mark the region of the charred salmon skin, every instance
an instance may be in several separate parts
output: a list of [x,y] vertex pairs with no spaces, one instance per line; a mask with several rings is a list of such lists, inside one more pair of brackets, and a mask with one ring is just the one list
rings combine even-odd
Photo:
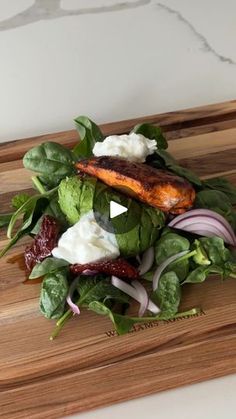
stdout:
[[191,184],[186,180],[167,171],[153,168],[145,164],[131,162],[118,157],[104,156],[82,160],[76,163],[76,167],[80,171],[95,177],[99,179],[108,185],[118,189],[124,188],[124,193],[134,196],[137,199],[161,210],[164,212],[169,212],[173,214],[180,214],[191,208],[195,199],[195,191]]

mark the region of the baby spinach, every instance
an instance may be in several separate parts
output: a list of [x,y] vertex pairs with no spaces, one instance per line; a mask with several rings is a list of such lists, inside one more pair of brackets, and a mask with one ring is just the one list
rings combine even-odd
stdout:
[[58,201],[58,194],[56,193],[49,201],[49,203],[44,212],[44,214],[47,214],[52,216],[58,220],[63,229],[64,229],[68,227],[68,224],[65,216],[61,209],[59,204]]
[[224,265],[224,277],[230,276],[232,278],[236,278],[236,260],[230,260],[232,261],[228,260],[230,261],[226,261]]
[[227,261],[228,261],[232,260],[232,256],[230,250],[226,248],[223,240],[219,237],[211,237],[207,238],[200,238],[199,241],[205,251],[207,255],[209,260],[215,265],[221,266]]
[[97,142],[103,141],[104,137],[99,127],[91,120],[85,116],[80,116],[75,119],[75,125],[80,137],[80,142],[74,147],[73,152],[76,158],[78,159],[91,157],[93,155],[92,151],[95,144]]
[[196,199],[194,204],[195,208],[203,208],[210,209],[224,216],[232,226],[236,230],[236,212],[232,206],[230,199],[226,194],[221,191],[217,190],[205,189],[206,190],[199,191],[196,196]]
[[151,124],[147,123],[143,123],[135,126],[132,131],[133,132],[137,134],[141,134],[146,137],[146,138],[155,140],[157,145],[158,149],[165,149],[169,146],[162,132],[161,128]]
[[59,186],[58,193],[58,200],[61,211],[63,212],[67,219],[70,224],[74,224],[79,221],[80,217],[89,211],[93,209],[93,204],[94,196],[96,185],[96,179],[91,177],[87,177],[82,180],[76,176],[68,177],[62,180]]
[[63,212],[62,212],[58,202],[58,195],[56,192],[54,197],[54,194],[53,197],[49,200],[48,204],[44,210],[43,213],[36,223],[30,233],[34,235],[39,233],[41,225],[44,215],[50,215],[54,217],[60,223],[61,231],[65,231],[68,227],[68,224],[65,216]]
[[181,177],[182,177],[186,179],[196,187],[199,188],[202,186],[202,183],[198,176],[190,170],[179,165],[178,164],[176,160],[165,150],[157,150],[154,154],[147,159],[147,164],[148,164],[153,167],[160,169],[165,169],[170,171]]
[[[171,232],[167,232],[156,242],[155,249],[155,260],[157,265],[161,264],[167,259],[172,256],[177,254],[190,248],[190,244],[188,240],[184,237],[183,237],[178,234]],[[188,258],[182,259],[183,260],[173,262],[168,266],[165,271],[174,271],[180,280],[184,280],[187,275],[189,267],[189,263]]]
[[52,257],[45,258],[41,263],[37,263],[34,267],[30,274],[29,279],[34,279],[59,270],[69,265],[69,263],[65,260]]
[[200,240],[198,240],[196,239],[193,244],[193,246],[196,251],[195,255],[193,257],[193,261],[198,265],[200,265],[207,266],[211,264],[211,262],[208,258],[208,256],[205,250],[201,244]]
[[220,275],[223,279],[229,277],[236,277],[235,273],[236,269],[236,259],[233,253],[229,249],[225,247],[224,241],[218,237],[212,237],[208,238],[200,238],[193,243],[193,247],[197,253],[193,257],[191,265],[191,270],[188,275],[182,283],[200,283],[205,281],[209,275],[214,274]]
[[37,219],[38,219],[47,205],[48,204],[48,200],[52,198],[56,191],[56,189],[47,192],[43,194],[37,194],[28,198],[16,211],[12,216],[8,226],[7,235],[10,239],[12,236],[13,229],[17,221],[23,216],[23,221],[21,225],[17,231],[23,231],[32,225],[33,221],[35,215],[38,215]]
[[108,299],[111,299],[121,303],[128,303],[129,299],[128,295],[127,295],[111,284],[110,278],[105,278],[104,275],[98,275],[96,276],[80,276],[78,283],[77,288],[80,298],[79,296],[78,306],[85,305],[89,305],[93,301],[101,301],[103,302]]
[[186,283],[201,283],[205,281],[210,274],[224,275],[223,274],[223,272],[222,268],[213,265],[209,266],[205,266],[201,265],[203,266],[199,266],[191,271],[188,275],[187,277],[182,284],[182,285]]
[[93,301],[89,304],[88,309],[93,311],[97,314],[106,316],[110,319],[113,324],[118,335],[122,335],[128,333],[132,328],[136,324],[147,323],[149,322],[165,320],[182,317],[186,318],[189,317],[194,316],[200,312],[199,308],[194,308],[184,312],[176,313],[173,315],[169,312],[162,312],[156,316],[142,317],[131,317],[126,315],[122,315],[114,312],[110,309],[104,304],[97,301]]
[[[0,258],[13,246],[15,245],[17,241],[21,239],[25,235],[31,233],[41,216],[44,212],[50,200],[54,195],[57,190],[56,188],[52,190],[44,193],[46,194],[38,194],[30,197],[10,216],[10,214],[7,215],[8,224],[7,237],[11,239],[3,249],[0,253]],[[22,222],[18,228],[13,236],[13,230],[17,221],[19,221],[21,218]]]
[[68,288],[67,275],[66,270],[61,270],[51,273],[47,274],[44,279],[42,284],[40,298],[40,309],[42,313],[46,318],[53,319],[57,319],[61,317],[64,311],[67,296],[69,287]]
[[210,179],[209,179],[203,182],[205,188],[207,188],[218,191],[222,192],[227,196],[230,201],[232,205],[236,205],[236,187],[225,178],[223,177],[218,177]]
[[181,298],[181,288],[179,279],[174,271],[170,271],[162,275],[159,281],[157,290],[153,292],[152,297],[151,297],[161,310],[162,315],[168,318],[173,316],[177,313]]
[[60,144],[52,142],[45,142],[40,145],[35,147],[31,149],[24,155],[23,160],[24,167],[29,170],[35,171],[41,175],[46,183],[50,180],[50,184],[54,186],[58,185],[59,181],[65,177],[72,175],[75,171],[74,163],[74,159],[73,155],[71,151]]
[[88,306],[88,309],[94,311],[96,314],[108,316],[112,322],[116,330],[119,335],[122,335],[128,332],[137,321],[138,320],[134,321],[132,318],[115,313],[104,304],[98,301],[91,301]]

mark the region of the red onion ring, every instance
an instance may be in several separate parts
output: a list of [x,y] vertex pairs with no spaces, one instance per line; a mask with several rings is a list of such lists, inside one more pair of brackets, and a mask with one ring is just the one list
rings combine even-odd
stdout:
[[146,290],[142,284],[139,281],[135,280],[131,282],[133,286],[136,290],[140,299],[140,303],[139,314],[138,312],[139,317],[142,317],[146,311],[148,306],[149,300],[149,298]]
[[214,211],[207,209],[192,209],[194,210],[187,211],[187,212],[176,217],[172,220],[170,221],[169,226],[170,227],[177,228],[178,223],[183,220],[188,220],[189,223],[192,220],[194,223],[194,218],[200,216],[206,217],[205,218],[205,220],[209,222],[217,221],[223,225],[221,226],[224,226],[230,236],[231,236],[232,242],[231,239],[229,244],[236,245],[236,237],[233,229],[226,219],[221,215]]
[[[132,286],[133,285],[128,284],[122,280],[114,276],[112,276],[111,281],[112,285],[116,287],[128,295],[132,297],[132,298],[140,303],[142,302],[142,301],[138,292],[137,293],[137,289]],[[160,311],[156,304],[155,304],[149,299],[148,305],[147,308],[149,311],[155,314],[159,313]]]
[[191,218],[191,224],[189,219],[183,220],[176,223],[174,228],[175,228],[191,232],[198,234],[199,230],[203,231],[205,230],[215,234],[215,236],[221,237],[225,242],[229,244],[234,245],[234,241],[225,226],[216,220],[214,220],[200,216],[193,216],[195,217]]
[[70,308],[74,315],[75,314],[80,314],[80,310],[78,306],[74,303],[73,304],[72,297],[74,292],[76,288],[78,281],[79,278],[78,277],[74,279],[74,280],[71,284],[69,290],[66,300]]
[[138,269],[139,271],[139,275],[141,276],[143,275],[150,270],[153,264],[154,260],[154,249],[155,248],[151,247],[145,251],[142,258],[140,265]]
[[153,290],[155,291],[158,287],[159,280],[161,276],[162,273],[168,265],[186,254],[189,253],[189,250],[186,250],[172,256],[165,260],[156,270],[153,276],[153,281],[152,279],[153,285]]

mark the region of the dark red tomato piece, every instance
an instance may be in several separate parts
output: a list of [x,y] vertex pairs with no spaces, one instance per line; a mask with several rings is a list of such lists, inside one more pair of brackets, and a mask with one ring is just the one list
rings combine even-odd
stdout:
[[51,252],[58,242],[60,227],[56,219],[49,215],[45,215],[42,221],[41,228],[38,234],[36,235],[32,244],[26,247],[24,255],[25,260],[25,264],[28,270],[31,271],[36,263],[40,262],[47,257],[51,255]]
[[137,279],[139,276],[138,270],[125,260],[121,258],[118,259],[100,262],[91,263],[83,264],[77,264],[71,265],[70,269],[73,274],[82,274],[84,270],[94,271],[99,273],[103,273],[109,275],[114,275],[120,278]]

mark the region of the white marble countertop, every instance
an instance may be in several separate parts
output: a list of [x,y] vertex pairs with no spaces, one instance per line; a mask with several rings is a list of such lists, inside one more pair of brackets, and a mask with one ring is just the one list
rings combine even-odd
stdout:
[[[88,115],[98,123],[124,119],[222,101],[236,98],[236,51],[235,47],[236,29],[235,21],[236,9],[236,0],[200,0],[196,1],[182,0],[34,0],[0,0],[0,142],[8,140],[73,128],[73,118],[80,114]],[[235,418],[235,407],[236,375],[167,392],[83,414],[79,417],[102,419],[126,417],[140,419],[146,418],[179,419],[208,419]]]

